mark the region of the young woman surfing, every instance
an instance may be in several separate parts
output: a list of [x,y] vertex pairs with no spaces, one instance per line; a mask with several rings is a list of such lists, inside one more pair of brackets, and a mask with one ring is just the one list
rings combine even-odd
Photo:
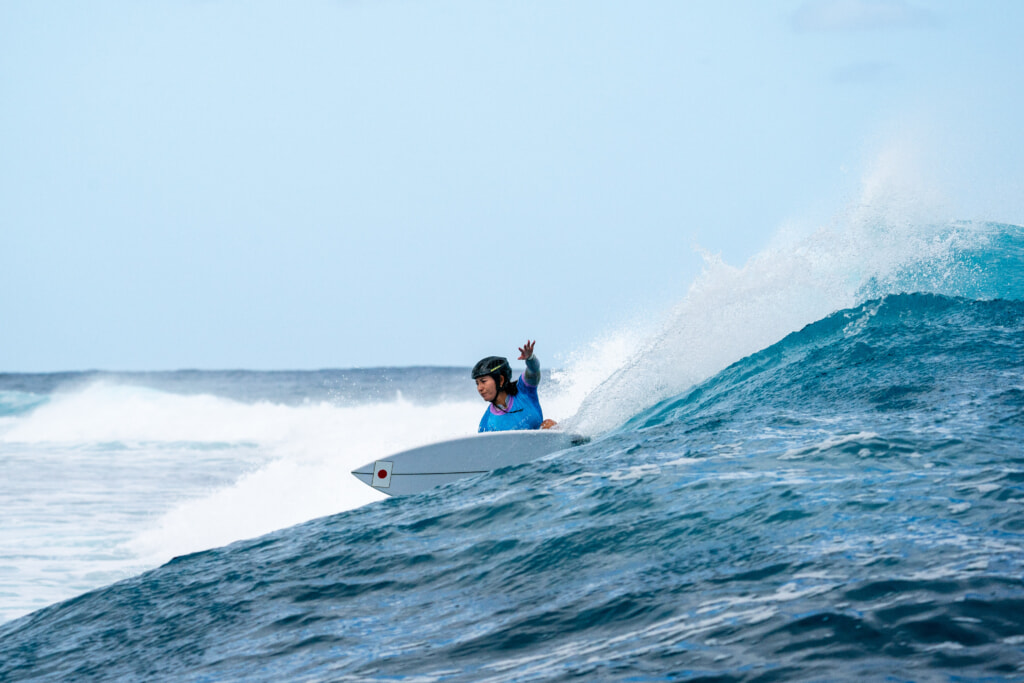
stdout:
[[506,358],[494,356],[484,358],[475,365],[472,371],[472,378],[476,381],[477,389],[482,398],[491,404],[485,412],[480,422],[479,432],[534,429],[546,429],[555,425],[554,421],[544,419],[537,392],[541,377],[539,362],[533,353],[535,341],[528,341],[519,350],[521,355],[517,358],[526,362],[526,369],[516,381],[511,381],[511,369]]

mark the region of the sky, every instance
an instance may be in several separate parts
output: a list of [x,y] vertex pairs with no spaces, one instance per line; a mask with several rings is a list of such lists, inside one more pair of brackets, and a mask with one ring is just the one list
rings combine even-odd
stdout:
[[596,339],[655,317],[684,296],[708,252],[738,266],[770,244],[777,232],[826,224],[858,197],[880,160],[902,157],[901,172],[940,200],[950,219],[1024,223],[1024,40],[1024,3],[886,0],[735,1],[718,3],[579,0],[313,0],[289,3],[254,0],[6,0],[0,4],[0,373],[74,370],[299,369],[423,365],[469,366],[486,354],[510,355],[526,338],[537,339],[537,356],[557,362]]

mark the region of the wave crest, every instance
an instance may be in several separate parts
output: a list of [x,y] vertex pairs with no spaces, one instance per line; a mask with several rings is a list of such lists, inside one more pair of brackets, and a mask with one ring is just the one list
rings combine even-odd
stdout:
[[578,413],[568,424],[572,429],[595,434],[617,426],[648,407],[704,381],[732,363],[773,344],[795,330],[838,311],[889,294],[921,292],[981,299],[1023,299],[1024,289],[1024,228],[989,223],[912,224],[869,213],[859,215],[854,225],[823,229],[786,247],[774,247],[755,256],[740,268],[730,266],[717,256],[705,255],[705,268],[658,333],[639,346],[639,350],[584,400]]

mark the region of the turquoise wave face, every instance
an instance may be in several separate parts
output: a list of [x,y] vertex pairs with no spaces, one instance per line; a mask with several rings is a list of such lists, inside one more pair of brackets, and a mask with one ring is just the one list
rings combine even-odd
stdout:
[[[840,419],[846,415],[857,421],[878,412],[903,411],[907,417],[942,415],[953,422],[982,408],[987,412],[1003,406],[1012,413],[1020,386],[1015,387],[1024,360],[1020,348],[1024,301],[978,301],[925,294],[890,295],[830,316],[784,338],[772,347],[739,361],[709,381],[680,396],[664,401],[630,420],[623,429],[642,429],[665,423],[721,422],[727,418],[757,414],[773,420],[798,414],[808,419]],[[987,368],[984,383],[974,376],[979,366]]]
[[1019,680],[1024,651],[1024,400],[1024,302],[897,294],[835,313],[734,364],[701,385],[642,412],[609,435],[558,455],[406,498],[396,498],[227,547],[175,559],[164,567],[0,626],[0,678],[7,680],[370,680],[467,681],[577,680],[850,680],[911,679]]

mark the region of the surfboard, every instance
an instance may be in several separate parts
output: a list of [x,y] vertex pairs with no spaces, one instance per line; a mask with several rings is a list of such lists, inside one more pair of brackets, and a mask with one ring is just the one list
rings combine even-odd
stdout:
[[363,465],[351,474],[376,489],[393,496],[417,493],[446,483],[506,466],[522,464],[551,453],[583,444],[589,441],[589,437],[553,430],[491,432],[422,446],[394,454],[384,459]]

